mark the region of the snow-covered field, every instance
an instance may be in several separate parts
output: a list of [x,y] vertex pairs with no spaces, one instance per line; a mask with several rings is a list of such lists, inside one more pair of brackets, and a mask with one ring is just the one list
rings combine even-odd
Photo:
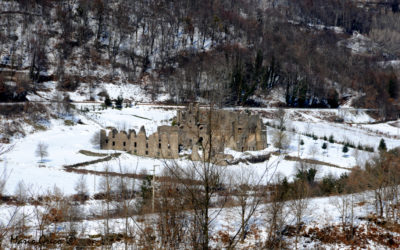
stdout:
[[[365,233],[372,232],[377,229],[366,218],[364,215],[374,213],[373,192],[364,192],[358,194],[309,199],[304,205],[303,216],[304,227],[303,232],[312,232],[311,229],[320,229],[334,227],[338,227],[340,231],[344,221],[350,225],[361,228],[365,228]],[[211,247],[222,250],[226,243],[221,235],[226,234],[234,235],[240,228],[240,207],[228,207],[221,210],[212,208],[209,212],[212,217],[218,214],[217,218],[210,223]],[[238,249],[246,248],[257,249],[265,240],[268,236],[270,221],[270,210],[271,208],[269,204],[262,204],[258,208],[249,224],[251,228],[246,236],[246,241],[237,245]],[[125,231],[126,222],[133,237],[138,237],[144,228],[149,227],[154,227],[158,224],[157,217],[150,213],[141,218],[134,216],[130,217],[126,220],[123,218],[109,219],[108,223],[109,233],[118,233]],[[74,224],[75,229],[81,237],[86,238],[89,236],[94,239],[99,239],[98,235],[105,233],[106,227],[105,220],[101,219],[82,220],[79,224]],[[321,242],[317,240],[312,240],[312,235],[307,234],[298,238],[297,249],[349,249],[349,246],[340,242],[332,243]],[[100,211],[104,205],[101,201],[89,200],[83,205],[77,205],[81,215],[88,215]],[[291,211],[293,204],[289,201],[284,204],[282,215],[283,225],[295,225],[296,219]],[[26,217],[26,226],[34,225],[37,222],[34,216],[36,207],[31,205],[26,205],[19,209],[19,213],[23,208],[23,213]],[[56,232],[62,234],[68,234],[71,226],[71,222],[65,222],[63,223],[54,223],[50,224],[46,232]],[[15,207],[6,205],[0,205],[0,222],[6,222],[15,211]],[[385,246],[377,242],[369,240],[367,244],[368,249],[390,249]],[[282,239],[287,244],[295,245],[295,237],[284,235]],[[122,242],[113,243],[113,249],[125,249]],[[33,230],[28,231],[37,239],[39,232]],[[400,237],[400,233],[391,233],[391,237],[396,238]],[[354,206],[345,208],[344,205],[349,206],[350,202]],[[18,248],[22,245],[15,244]],[[332,236],[334,240],[336,236]]]
[[[101,158],[80,154],[80,150],[106,153],[90,143],[94,133],[102,128],[113,127],[120,129],[139,129],[143,124],[148,134],[155,132],[158,125],[169,124],[176,113],[173,108],[166,109],[153,105],[138,105],[120,110],[114,109],[103,109],[100,105],[91,103],[76,103],[75,121],[82,121],[72,126],[65,125],[64,121],[59,119],[52,119],[46,130],[34,133],[13,141],[14,148],[1,157],[1,166],[7,170],[9,176],[6,186],[6,192],[12,195],[17,184],[22,181],[33,190],[47,191],[56,185],[66,194],[74,194],[74,184],[81,175],[65,171],[63,166],[93,160]],[[296,132],[290,132],[291,143],[286,153],[291,156],[317,160],[328,164],[317,164],[313,166],[318,170],[316,178],[321,178],[327,174],[340,175],[356,165],[360,165],[375,154],[350,148],[348,153],[341,152],[344,145],[326,142],[329,146],[325,150],[321,148],[325,141],[321,139],[315,140],[303,134],[311,133],[320,137],[334,135],[335,140],[342,141],[349,141],[355,144],[369,145],[376,149],[381,138],[385,139],[388,148],[400,147],[400,141],[395,137],[399,129],[388,123],[380,124],[364,124],[372,119],[363,112],[347,118],[364,123],[360,124],[332,123],[324,120],[321,116],[325,111],[289,110],[290,117],[301,117],[289,123]],[[150,172],[156,164],[156,174],[161,176],[164,166],[164,161],[150,158],[134,156],[121,151],[122,155],[118,159],[86,166],[82,169],[101,171],[107,166],[111,171],[119,172],[121,166],[127,171],[137,173]],[[241,168],[250,168],[256,174],[261,175],[268,167],[268,174],[279,174],[288,178],[292,179],[300,163],[272,155],[268,162],[254,164],[242,163],[225,167],[229,173]],[[277,151],[272,145],[272,127],[268,127],[268,148],[261,152],[233,153],[237,159],[249,154],[265,154]],[[40,141],[48,145],[48,155],[43,163],[39,163],[40,159],[35,153],[36,147]],[[89,174],[87,181],[91,193],[95,192],[94,177]],[[186,164],[188,160],[180,159],[181,164]],[[303,140],[304,144],[300,146],[299,140]],[[378,137],[378,132],[385,133]],[[262,111],[256,109],[252,112]],[[266,122],[272,120],[265,118]],[[327,166],[331,164],[338,167]],[[338,112],[332,110],[328,112]]]
[[[5,188],[5,194],[14,195],[19,183],[24,183],[29,195],[43,194],[56,187],[66,195],[76,194],[75,186],[81,177],[81,173],[67,172],[63,166],[100,159],[105,156],[89,156],[82,154],[79,150],[86,150],[96,153],[108,154],[116,152],[100,150],[98,145],[91,144],[92,136],[102,128],[113,127],[120,129],[139,129],[143,124],[148,134],[154,132],[159,125],[171,124],[171,119],[175,116],[177,107],[154,105],[134,105],[130,108],[116,109],[104,109],[97,103],[74,103],[76,108],[72,119],[75,124],[68,124],[62,119],[51,119],[46,130],[31,133],[22,138],[16,138],[12,141],[13,149],[0,157],[1,170],[5,169],[8,176]],[[256,176],[265,175],[264,181],[274,181],[278,177],[287,177],[289,181],[293,180],[300,163],[292,159],[297,157],[317,161],[307,166],[317,169],[316,179],[320,179],[327,175],[339,176],[349,172],[351,168],[357,165],[361,165],[377,153],[350,148],[348,153],[342,153],[343,146],[340,142],[349,142],[371,146],[376,150],[380,140],[384,138],[389,149],[399,146],[397,122],[377,123],[363,111],[346,113],[342,116],[347,123],[336,123],[328,121],[327,117],[334,115],[338,116],[343,111],[333,110],[300,110],[292,109],[287,111],[290,118],[288,133],[290,140],[290,145],[281,155],[277,154],[278,149],[273,146],[273,127],[267,126],[268,148],[261,151],[237,152],[227,149],[226,153],[232,154],[236,161],[250,156],[271,154],[269,161],[253,164],[245,161],[223,167],[227,176],[222,180],[228,183],[233,175],[243,170],[252,172]],[[152,174],[153,167],[157,176],[163,175],[166,161],[162,160],[136,156],[123,152],[120,156],[110,161],[87,165],[78,169],[93,171],[106,171],[120,173]],[[332,198],[317,198],[310,201],[308,212],[305,216],[306,227],[326,225],[336,225],[340,223],[340,210],[338,204],[340,197]],[[216,233],[238,227],[238,214],[236,208],[225,208],[212,225],[212,232]],[[264,215],[268,205],[262,205],[252,223],[258,227],[262,239],[266,233],[267,223]],[[101,176],[86,173],[85,181],[91,195],[98,193]],[[102,229],[102,221],[88,220],[81,223],[88,234],[94,234]],[[37,145],[41,142],[48,145],[48,154],[42,163],[35,152]],[[96,200],[90,200],[81,209],[82,213],[89,214],[100,206]],[[355,208],[355,217],[364,215],[373,207],[368,202]],[[250,111],[263,113],[265,122],[274,122],[265,112],[273,112],[273,109],[252,109]],[[6,220],[12,206],[2,205],[0,209],[1,217]],[[318,247],[306,238],[301,238],[299,242],[303,248]],[[122,231],[122,219],[113,219],[111,222],[115,231]],[[337,143],[331,143],[320,138],[333,135]],[[183,166],[191,162],[183,157],[176,161]],[[315,140],[305,134],[313,134],[322,137]],[[288,216],[286,224],[293,224],[294,219]],[[254,238],[245,244],[256,244],[258,239]],[[340,248],[340,245],[323,245],[329,248]],[[222,243],[216,240],[212,244],[217,247]],[[24,209],[28,211],[34,208],[28,204]],[[355,223],[362,225],[366,221],[356,220]],[[58,225],[60,231],[66,230],[66,227]],[[323,143],[327,143],[327,149],[322,149]],[[305,143],[300,146],[300,140]],[[136,185],[139,189],[140,181]],[[379,245],[370,245],[379,248]]]
[[[97,153],[99,147],[91,144],[91,139],[96,132],[103,128],[110,126],[119,129],[134,129],[138,130],[144,124],[148,134],[154,132],[159,125],[166,124],[170,124],[169,120],[176,112],[162,110],[154,107],[146,106],[137,106],[120,110],[115,109],[99,110],[99,105],[94,106],[90,104],[90,110],[94,107],[97,111],[83,112],[78,113],[74,120],[80,120],[82,124],[77,123],[72,126],[65,125],[64,120],[56,119],[52,119],[46,131],[40,131],[19,139],[15,139],[12,143],[14,145],[12,150],[6,154],[2,156],[0,163],[2,167],[7,169],[8,180],[6,186],[6,192],[10,194],[14,192],[16,185],[22,180],[27,187],[43,192],[53,188],[55,184],[66,194],[70,194],[74,193],[74,184],[79,178],[79,174],[65,172],[63,166],[94,160],[100,158],[84,155],[78,152],[81,150],[89,150]],[[48,145],[48,156],[44,158],[44,163],[40,163],[40,158],[35,154],[37,146],[41,142]],[[94,178],[87,178],[89,187],[93,187],[93,182]],[[131,155],[124,154],[122,158],[129,158]],[[146,161],[152,161],[148,157]],[[105,168],[103,163],[101,169]]]

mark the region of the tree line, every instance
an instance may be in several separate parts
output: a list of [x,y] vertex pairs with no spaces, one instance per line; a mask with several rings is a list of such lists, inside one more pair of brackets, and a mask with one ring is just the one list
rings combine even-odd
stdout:
[[[355,105],[371,108],[382,108],[382,116],[388,118],[393,117],[393,108],[398,96],[398,71],[389,66],[381,67],[380,62],[396,59],[399,55],[400,32],[396,24],[400,16],[394,0],[384,14],[378,7],[361,7],[351,0],[307,1],[268,1],[268,8],[251,0],[233,1],[219,0],[191,1],[163,1],[77,0],[53,1],[49,0],[33,1],[10,1],[20,13],[0,14],[2,24],[9,27],[21,26],[21,33],[16,33],[15,29],[5,28],[0,31],[2,57],[1,64],[12,71],[24,69],[29,71],[29,79],[14,76],[15,87],[5,83],[12,76],[2,73],[0,77],[0,95],[13,100],[11,93],[17,93],[15,100],[24,100],[23,96],[26,91],[36,91],[42,81],[56,80],[58,89],[72,92],[83,82],[89,84],[90,92],[102,82],[123,82],[140,83],[154,96],[165,91],[171,95],[171,102],[184,103],[200,97],[211,99],[215,96],[221,97],[221,104],[261,105],[256,97],[267,97],[273,89],[282,88],[286,99],[281,105],[292,107],[337,107],[342,99],[348,97],[347,88],[361,92],[362,96]],[[373,42],[369,51],[362,53],[354,53],[343,43],[352,37],[353,32],[361,33]],[[342,28],[344,32],[337,32],[332,26]],[[150,79],[149,83],[144,83],[144,79]]]

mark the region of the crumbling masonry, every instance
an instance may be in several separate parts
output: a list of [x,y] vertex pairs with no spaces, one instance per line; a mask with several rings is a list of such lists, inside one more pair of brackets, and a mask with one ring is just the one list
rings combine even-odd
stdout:
[[101,130],[100,143],[101,149],[116,150],[122,150],[137,155],[157,158],[174,159],[179,157],[180,150],[185,149],[191,149],[196,152],[195,157],[192,153],[192,159],[198,160],[197,151],[200,148],[206,149],[210,144],[214,152],[223,152],[223,149],[227,147],[237,151],[261,150],[267,147],[267,138],[265,126],[258,115],[254,115],[244,112],[239,113],[226,110],[218,110],[200,109],[197,103],[194,107],[191,103],[185,111],[178,110],[176,118],[172,126],[159,126],[156,132],[146,137],[145,127],[141,127],[137,134],[135,130],[123,131],[118,132],[115,128],[107,134],[105,130]]

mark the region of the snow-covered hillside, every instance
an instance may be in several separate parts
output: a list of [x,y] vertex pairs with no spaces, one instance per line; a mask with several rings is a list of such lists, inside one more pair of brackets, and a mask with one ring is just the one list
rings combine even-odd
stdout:
[[[98,145],[91,143],[93,135],[101,129],[114,127],[120,130],[137,129],[144,125],[148,134],[154,132],[159,125],[169,125],[176,114],[177,106],[138,104],[121,110],[113,108],[106,109],[98,103],[83,103],[76,102],[68,120],[57,118],[51,118],[45,129],[11,140],[12,149],[0,157],[0,164],[7,176],[3,195],[16,196],[23,185],[28,196],[45,195],[56,189],[66,195],[74,195],[77,191],[77,186],[83,175],[91,199],[80,208],[86,216],[97,213],[100,201],[92,199],[102,190],[100,186],[105,172],[114,175],[115,182],[124,174],[151,175],[154,167],[156,176],[160,177],[164,176],[168,161],[137,156],[122,152],[100,150]],[[262,115],[267,127],[268,148],[260,151],[237,152],[226,148],[225,153],[232,155],[234,164],[226,166],[214,166],[224,169],[226,176],[221,180],[224,185],[231,185],[232,177],[244,171],[252,172],[254,176],[264,176],[261,184],[273,183],[279,178],[286,177],[290,183],[294,180],[300,166],[300,161],[308,161],[307,168],[317,169],[315,180],[321,180],[328,176],[339,178],[342,174],[349,174],[352,167],[361,166],[377,153],[377,147],[382,137],[386,141],[388,150],[399,146],[397,122],[377,123],[362,110],[323,110],[289,109],[285,112],[289,118],[287,132],[291,143],[279,154],[279,150],[274,145],[275,120],[270,115],[277,111],[273,109],[252,108],[245,111]],[[338,242],[330,244],[314,238],[305,232],[315,229],[341,225],[340,203],[343,197],[338,197],[311,199],[304,219],[305,227],[299,239],[299,247],[305,249],[321,246],[332,248],[346,248],[346,244]],[[251,223],[253,229],[247,241],[239,246],[255,246],[267,237],[268,229],[264,215],[268,209],[268,205],[261,205]],[[220,235],[238,227],[236,208],[224,208],[212,225],[212,232]],[[356,195],[360,205],[355,207],[353,224],[361,228],[370,228],[364,219],[372,210],[370,192],[363,195]],[[98,233],[103,221],[95,219],[80,221],[80,227],[85,227],[85,235],[92,235]],[[343,153],[343,145],[346,141],[373,148],[375,152],[350,147],[348,152]],[[48,144],[48,154],[42,162],[35,152],[39,143]],[[269,160],[257,163],[251,163],[245,159],[261,155],[270,155]],[[121,219],[113,219],[110,223],[115,233],[122,231]],[[182,166],[190,166],[191,162],[183,155],[176,163]],[[11,206],[3,204],[0,208],[0,213],[8,214],[13,210]],[[213,237],[212,246],[219,247],[223,245],[221,237]],[[342,115],[346,122],[340,123],[335,122],[330,118]],[[134,185],[135,189],[139,190],[143,189],[143,181],[138,179]],[[75,171],[69,171],[68,166],[86,162]],[[23,206],[28,214],[36,208],[30,203]],[[287,233],[286,244],[294,244],[293,234]],[[288,215],[285,219],[286,225],[292,225],[296,219]],[[61,223],[56,226],[60,232],[67,230],[67,225]],[[369,246],[380,248],[382,243],[370,241]],[[102,161],[110,153],[116,157]],[[336,142],[330,142],[326,139],[333,135]],[[328,147],[322,149],[324,142]],[[286,209],[290,210],[290,201]],[[9,217],[3,216],[5,222]],[[116,243],[117,248],[122,246]]]

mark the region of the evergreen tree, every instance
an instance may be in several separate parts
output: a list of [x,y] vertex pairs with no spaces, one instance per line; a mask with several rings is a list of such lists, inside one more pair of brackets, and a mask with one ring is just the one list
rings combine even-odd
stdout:
[[322,145],[322,149],[325,149],[323,150],[327,149],[327,143],[325,141]]
[[378,148],[379,151],[386,151],[387,149],[386,144],[383,138],[380,140],[380,142]]
[[347,153],[349,150],[347,145],[344,145],[344,146],[342,150],[343,153]]
[[122,109],[123,100],[122,96],[118,96],[118,97],[115,101],[116,108],[118,109]]
[[108,95],[107,97],[106,95],[105,101],[104,99],[104,104],[106,107],[110,107],[112,104],[111,100]]

